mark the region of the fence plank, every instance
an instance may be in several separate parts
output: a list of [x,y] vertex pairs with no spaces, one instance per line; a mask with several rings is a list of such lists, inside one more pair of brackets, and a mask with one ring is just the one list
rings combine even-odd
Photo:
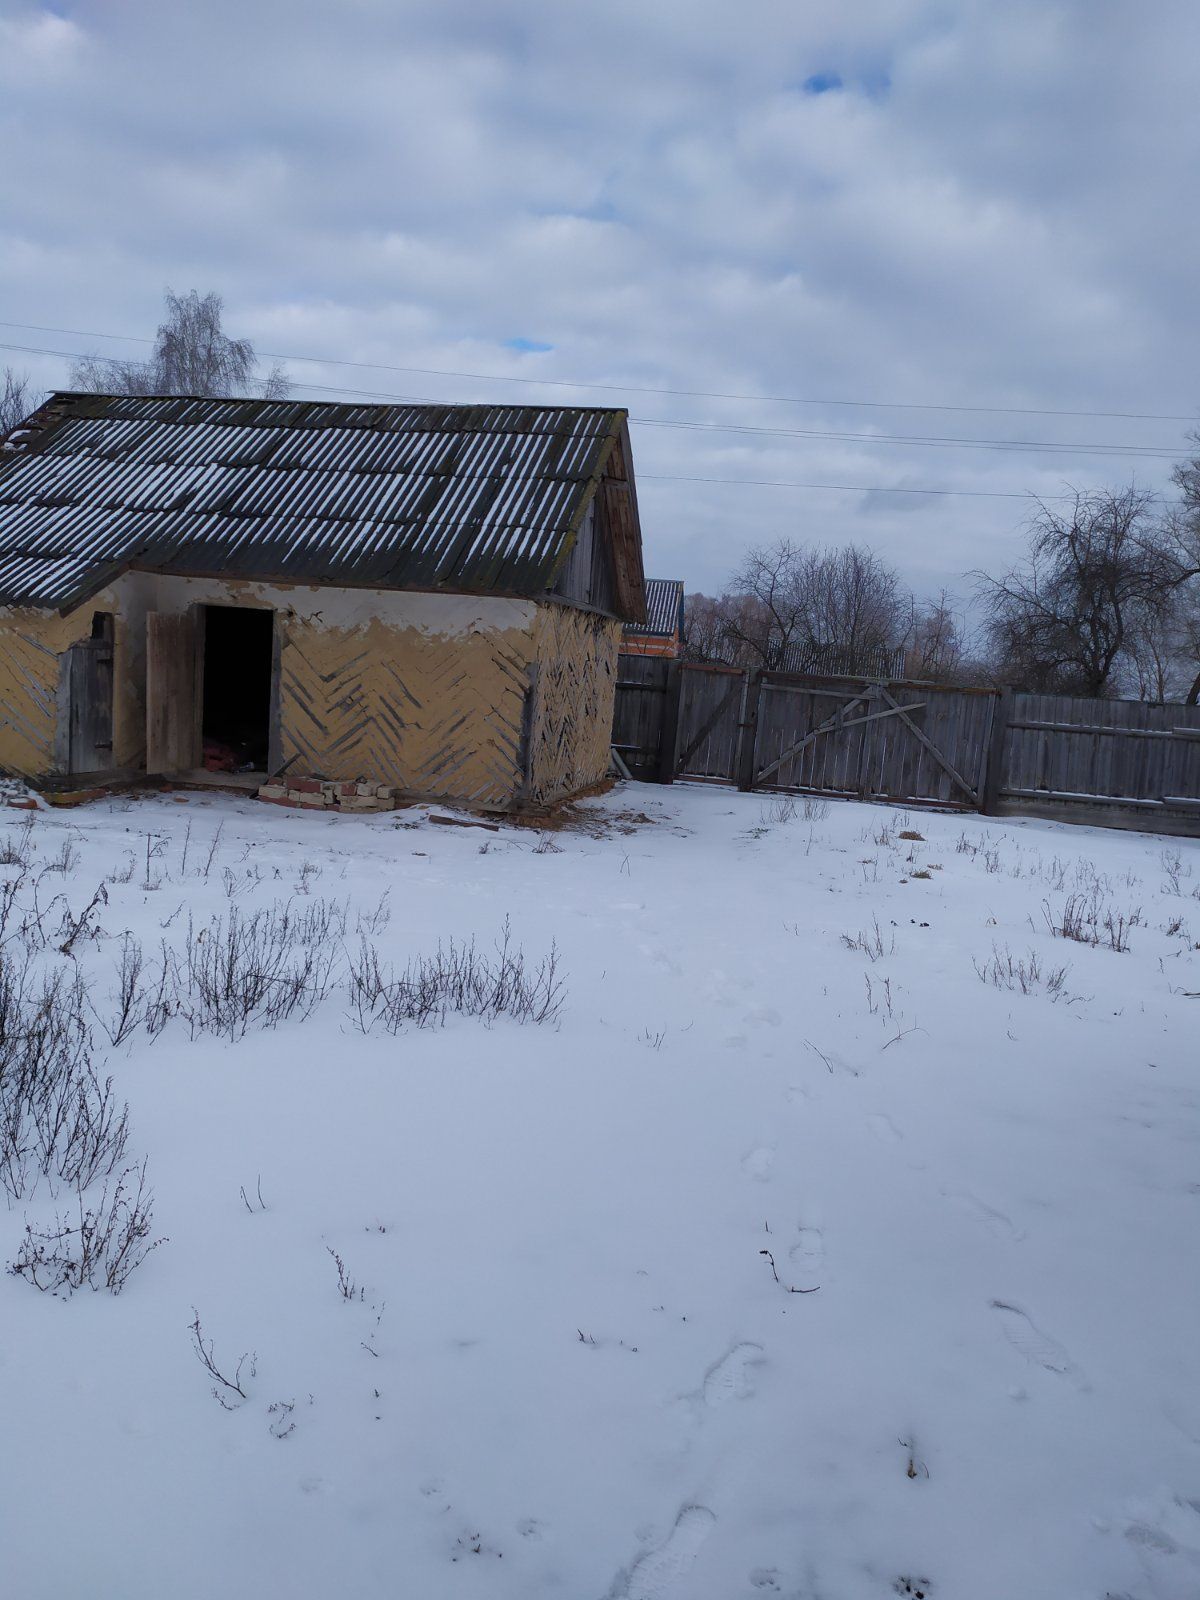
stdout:
[[[1200,833],[1200,708],[1053,695],[998,692],[906,682],[756,673],[653,658],[621,656],[612,743],[637,777],[665,777],[664,758],[684,777],[939,805],[975,805],[989,813],[1042,807],[1043,814],[1122,825],[1122,817],[1163,815],[1161,826]],[[672,695],[678,695],[678,717],[673,716]]]

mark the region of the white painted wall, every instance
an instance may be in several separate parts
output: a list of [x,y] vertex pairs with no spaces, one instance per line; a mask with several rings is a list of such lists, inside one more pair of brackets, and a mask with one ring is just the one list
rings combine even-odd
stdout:
[[131,572],[113,586],[121,595],[123,612],[131,620],[134,611],[182,612],[192,605],[259,605],[334,628],[354,628],[379,619],[395,627],[412,628],[428,636],[453,637],[484,631],[499,631],[532,627],[537,608],[533,600],[468,595],[271,584],[236,580],[190,578]]

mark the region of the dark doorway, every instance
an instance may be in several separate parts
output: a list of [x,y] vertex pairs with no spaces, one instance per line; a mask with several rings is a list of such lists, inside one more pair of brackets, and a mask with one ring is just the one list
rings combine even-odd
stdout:
[[213,771],[267,771],[272,689],[274,612],[267,610],[209,606],[204,611],[202,731],[204,768]]

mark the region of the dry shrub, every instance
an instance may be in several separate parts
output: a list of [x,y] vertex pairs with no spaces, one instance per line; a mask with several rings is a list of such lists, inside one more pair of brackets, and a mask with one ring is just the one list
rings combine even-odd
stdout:
[[124,1170],[113,1185],[106,1184],[98,1201],[88,1205],[82,1193],[78,1198],[78,1217],[58,1217],[50,1229],[37,1229],[27,1222],[23,1242],[10,1270],[44,1292],[69,1294],[85,1286],[120,1294],[133,1271],[164,1239],[151,1239],[152,1194],[146,1189],[144,1165]]
[[473,938],[463,943],[452,939],[438,946],[434,955],[416,957],[399,975],[381,965],[377,947],[362,939],[358,954],[351,962],[348,984],[354,1020],[365,1034],[379,1023],[392,1034],[408,1023],[420,1027],[443,1026],[451,1013],[474,1017],[489,1023],[505,1016],[522,1023],[554,1023],[564,999],[556,945],[537,965],[528,963],[522,949],[514,944],[507,918],[493,956],[479,949]]

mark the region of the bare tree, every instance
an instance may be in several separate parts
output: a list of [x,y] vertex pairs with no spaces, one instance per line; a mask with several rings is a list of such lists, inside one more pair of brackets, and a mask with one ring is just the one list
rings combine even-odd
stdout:
[[1124,654],[1125,678],[1124,688],[1133,696],[1141,700],[1160,704],[1181,697],[1183,686],[1181,682],[1180,638],[1173,593],[1159,601],[1139,605]]
[[[1177,568],[1172,610],[1175,622],[1175,653],[1177,666],[1186,671],[1190,680],[1184,698],[1188,705],[1200,704],[1200,455],[1194,455],[1174,468],[1172,477],[1180,493],[1180,500],[1164,520],[1164,527]],[[1200,448],[1200,432],[1190,436],[1193,444]]]
[[202,296],[195,289],[179,296],[168,288],[165,293],[166,318],[157,330],[153,352],[146,362],[127,362],[89,355],[72,366],[72,386],[85,392],[139,395],[168,394],[220,397],[254,394],[270,399],[286,398],[288,391],[287,379],[278,364],[271,368],[265,379],[256,379],[257,359],[251,341],[230,339],[221,329],[222,297],[212,292]]
[[2,440],[28,416],[36,407],[28,375],[6,366],[3,373],[3,380],[0,386],[0,440]]
[[[1175,553],[1188,577],[1200,576],[1200,455],[1195,455],[1174,467],[1172,475],[1173,480],[1180,492],[1180,502],[1167,520],[1167,530],[1173,542]],[[1193,445],[1200,447],[1200,431],[1189,436]]]
[[696,593],[687,595],[684,652],[684,659],[700,662],[714,662],[745,667],[762,661],[759,648],[748,649],[744,641],[748,636],[758,640],[765,637],[768,630],[766,615],[751,596],[725,594],[715,598]]
[[774,545],[750,550],[732,581],[732,589],[749,602],[739,614],[730,608],[726,621],[727,635],[757,664],[770,669],[780,667],[797,647],[818,652],[835,652],[843,664],[838,670],[855,671],[854,661],[897,648],[906,636],[911,605],[896,573],[872,552],[854,544],[832,549],[802,546],[783,538]]
[[[1193,576],[1181,575],[1176,565],[1176,580],[1137,608],[1131,639],[1126,651],[1129,690],[1141,699],[1162,703],[1176,700],[1195,705],[1200,697],[1200,585]],[[1176,552],[1170,546],[1168,552],[1174,562]]]
[[872,552],[854,543],[836,549],[807,552],[802,576],[810,601],[804,624],[810,642],[844,652],[849,660],[895,649],[906,639],[913,603],[901,584],[897,573]]
[[1200,599],[1193,590],[1188,596],[1186,605],[1182,606],[1177,647],[1179,660],[1186,666],[1192,679],[1183,694],[1184,704],[1193,705],[1200,703]]
[[910,621],[905,670],[910,676],[931,682],[960,682],[972,672],[967,663],[967,649],[962,619],[947,591],[943,588],[936,598],[919,605],[914,604]]
[[711,597],[699,592],[685,594],[684,658],[693,661],[724,661],[725,639],[725,620],[723,612],[725,597]]
[[739,609],[729,608],[725,626],[729,641],[758,665],[773,669],[802,629],[807,600],[801,575],[804,550],[787,539],[779,539],[774,545],[750,549],[731,582],[734,593],[746,603]]
[[987,611],[987,630],[997,668],[1006,679],[1030,689],[1097,696],[1112,691],[1147,611],[1178,582],[1178,567],[1158,530],[1153,512],[1154,494],[1132,486],[1118,491],[1076,492],[1071,509],[1063,514],[1042,504],[1031,525],[1027,559],[1001,580],[977,574],[978,591]]

